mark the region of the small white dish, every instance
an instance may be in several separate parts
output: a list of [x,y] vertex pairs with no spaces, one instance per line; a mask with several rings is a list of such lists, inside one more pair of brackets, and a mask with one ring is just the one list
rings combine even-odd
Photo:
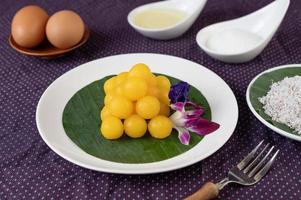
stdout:
[[[301,65],[299,64],[290,64],[292,65],[287,65],[275,67],[262,72],[263,73],[258,74],[250,83],[247,89],[246,94],[246,99],[248,106],[251,111],[259,121],[272,130],[281,135],[294,140],[301,141],[301,136],[297,135],[291,133],[281,129],[275,126],[264,119],[255,109],[253,104],[251,100],[251,89],[253,85],[261,76],[265,75],[269,75],[269,73],[282,69],[296,68],[300,68],[299,73],[300,71],[299,75],[301,75]],[[271,79],[269,83],[267,84],[271,85],[276,80],[272,80],[273,75],[270,75]],[[291,73],[290,71],[290,76],[295,76]]]
[[290,0],[275,0],[275,1],[264,7],[248,15],[235,19],[214,24],[206,27],[199,31],[196,37],[197,44],[199,45],[202,50],[212,57],[218,60],[229,63],[241,63],[250,61],[262,52],[262,51],[268,44],[280,25],[286,13],[290,3]]
[[[129,24],[138,32],[147,37],[160,40],[166,40],[175,38],[180,36],[186,32],[191,26],[195,21],[206,4],[207,0],[165,0],[167,1],[162,1],[148,4],[140,6],[131,11],[128,15],[127,19]],[[173,25],[168,27],[155,29],[149,28],[144,28],[136,24],[134,19],[137,14],[151,9],[171,9],[181,11],[187,14],[182,20],[177,23]]]
[[[104,172],[128,174],[144,174],[164,172],[181,168],[188,166],[204,159],[211,155],[223,146],[234,132],[238,118],[238,107],[236,99],[231,89],[218,75],[206,68],[196,63],[180,58],[171,56],[156,54],[127,54],[103,58],[93,61],[84,64],[71,70],[60,77],[51,84],[42,95],[38,104],[36,114],[36,121],[39,132],[46,144],[56,153],[67,160],[80,166],[90,169]],[[105,160],[92,156],[81,149],[68,137],[63,128],[62,119],[63,110],[70,99],[77,91],[94,81],[109,75],[116,74],[128,70],[132,65],[142,62],[148,64],[153,72],[169,75],[179,79],[187,81],[192,85],[201,91],[209,103],[212,113],[212,120],[220,124],[220,128],[216,131],[204,137],[195,147],[184,153],[169,159],[157,162],[140,164],[129,164],[113,162]]]

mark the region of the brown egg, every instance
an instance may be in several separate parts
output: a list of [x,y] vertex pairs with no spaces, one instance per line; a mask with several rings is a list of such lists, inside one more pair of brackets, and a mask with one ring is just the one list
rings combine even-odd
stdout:
[[49,19],[46,26],[46,35],[50,43],[56,47],[62,49],[66,49],[71,47],[79,43],[82,38],[84,34],[85,26],[83,21],[79,15],[72,11],[68,10],[64,10],[54,13]]
[[32,5],[24,7],[17,12],[13,18],[11,26],[12,37],[17,44],[23,47],[30,48],[34,47],[38,45],[44,40],[45,36],[45,29],[47,21],[49,17],[45,10],[37,6]]

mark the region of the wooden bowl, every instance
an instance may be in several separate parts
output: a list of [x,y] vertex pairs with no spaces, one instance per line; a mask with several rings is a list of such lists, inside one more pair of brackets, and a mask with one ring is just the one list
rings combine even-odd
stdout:
[[9,37],[9,43],[12,48],[21,53],[27,55],[44,58],[48,58],[47,59],[59,57],[81,46],[85,43],[86,43],[88,39],[90,36],[90,31],[86,26],[85,29],[84,35],[82,39],[79,43],[72,47],[67,49],[59,49],[50,44],[48,40],[43,41],[39,46],[29,49],[30,48],[25,48],[20,46],[16,43],[11,35]]

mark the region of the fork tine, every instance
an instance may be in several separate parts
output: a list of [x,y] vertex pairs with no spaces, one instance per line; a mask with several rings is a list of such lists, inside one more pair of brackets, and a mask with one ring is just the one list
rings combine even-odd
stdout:
[[249,174],[248,176],[251,177],[262,167],[265,161],[274,148],[274,146],[272,146],[268,152],[264,157],[253,169]]
[[245,174],[249,172],[251,169],[252,168],[259,162],[261,156],[266,150],[270,145],[269,142],[264,148],[257,156],[243,171]]
[[266,174],[270,169],[275,160],[276,157],[279,152],[279,150],[277,150],[275,154],[272,157],[266,164],[254,177],[255,180],[258,181],[264,176],[266,175]]
[[256,152],[263,142],[265,140],[263,140],[247,155],[237,166],[239,170],[242,170],[254,157]]

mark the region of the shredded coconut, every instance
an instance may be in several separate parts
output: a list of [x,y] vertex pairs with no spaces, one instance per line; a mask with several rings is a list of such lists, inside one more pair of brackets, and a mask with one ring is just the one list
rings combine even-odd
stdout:
[[274,83],[270,86],[270,90],[267,95],[258,99],[263,105],[266,114],[270,116],[273,120],[277,122],[282,123],[295,130],[297,134],[301,135],[301,76],[295,76],[290,78],[286,77],[281,81]]

